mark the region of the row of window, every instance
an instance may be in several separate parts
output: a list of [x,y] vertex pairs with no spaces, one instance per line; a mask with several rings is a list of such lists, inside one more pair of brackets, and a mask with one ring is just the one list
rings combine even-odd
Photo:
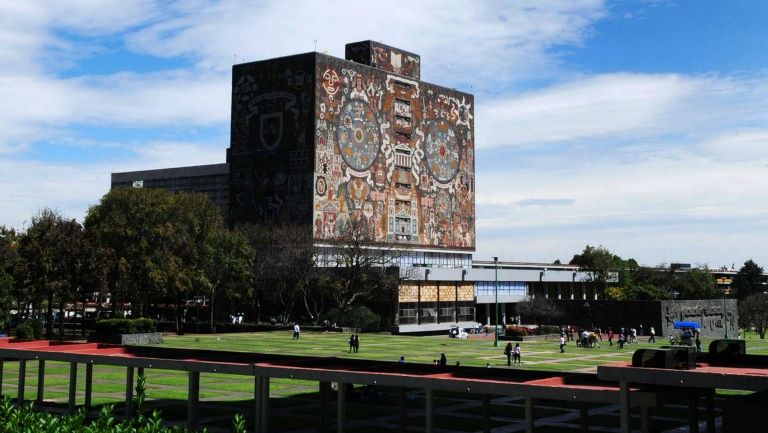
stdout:
[[440,253],[424,252],[413,252],[400,258],[400,266],[405,268],[410,267],[439,267],[472,268],[472,256],[468,254]]
[[496,288],[498,283],[498,294],[501,295],[509,295],[524,296],[527,292],[527,282],[519,282],[501,281],[497,282],[491,281],[479,281],[475,283],[477,297],[478,296],[494,296],[496,293]]

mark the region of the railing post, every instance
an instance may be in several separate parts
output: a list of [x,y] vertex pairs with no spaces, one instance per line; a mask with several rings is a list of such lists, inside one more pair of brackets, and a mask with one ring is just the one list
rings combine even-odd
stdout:
[[338,382],[337,399],[337,433],[344,433],[345,429],[345,417],[346,395],[346,384]]
[[434,393],[432,389],[425,389],[425,433],[434,433]]
[[26,377],[26,359],[20,359],[19,362],[18,387],[17,392],[17,402],[19,406],[23,406],[24,402],[25,383]]
[[126,377],[125,400],[125,417],[130,419],[133,415],[133,395],[134,373],[134,367],[127,367],[126,372]]
[[196,430],[198,422],[199,400],[199,390],[200,372],[196,371],[189,371],[188,376],[188,430]]
[[529,396],[524,399],[524,413],[525,433],[533,433],[534,429],[533,401]]
[[37,390],[36,403],[39,405],[43,403],[44,395],[45,373],[45,359],[40,359],[38,363],[38,375]]
[[93,366],[92,362],[86,363],[85,387],[84,406],[86,411],[91,409],[92,397],[92,386],[93,370]]
[[77,378],[77,362],[71,362],[70,365],[69,391],[68,409],[70,413],[74,413],[76,406],[76,400]]
[[620,391],[619,395],[620,411],[620,433],[631,433],[630,414],[630,394],[629,383],[625,381],[620,381],[619,385]]

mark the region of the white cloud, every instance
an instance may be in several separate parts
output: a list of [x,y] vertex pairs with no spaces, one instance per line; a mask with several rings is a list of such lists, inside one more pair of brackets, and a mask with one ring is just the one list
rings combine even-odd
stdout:
[[[479,258],[495,255],[523,260],[567,259],[586,244],[603,244],[622,255],[632,255],[649,264],[667,261],[717,262],[722,256],[737,261],[763,250],[768,221],[763,191],[768,190],[768,78],[764,74],[708,75],[618,73],[574,76],[556,55],[556,48],[579,46],[591,35],[593,23],[607,15],[604,2],[559,0],[506,2],[396,1],[376,9],[366,2],[183,0],[172,2],[139,1],[63,0],[0,3],[0,183],[1,224],[19,225],[42,206],[53,206],[77,218],[109,188],[109,172],[223,162],[226,139],[198,142],[183,133],[141,143],[134,135],[105,138],[88,134],[88,127],[185,131],[205,126],[226,129],[229,119],[230,66],[237,54],[239,63],[312,50],[317,39],[317,49],[342,58],[345,43],[371,38],[421,54],[423,79],[476,93]],[[128,70],[100,75],[77,75],[80,60],[112,50],[120,53],[127,49],[137,56],[156,56],[171,64],[180,59],[194,63],[192,68],[175,67],[149,73]],[[128,149],[121,159],[67,163],[24,159],[42,141]],[[556,84],[510,95],[520,84],[530,79]]]
[[220,143],[156,142],[149,142],[134,149],[137,156],[129,158],[96,163],[84,162],[59,163],[31,160],[0,158],[0,202],[2,206],[0,225],[20,227],[38,210],[44,207],[49,207],[60,210],[65,216],[82,221],[89,206],[95,204],[110,189],[110,173],[121,171],[131,171],[204,164],[225,163],[224,146]]
[[423,76],[428,81],[472,84],[476,87],[494,88],[515,78],[545,75],[557,62],[547,54],[552,46],[580,44],[587,35],[590,24],[604,15],[603,2],[598,0],[497,2],[394,1],[376,8],[365,2],[335,1],[247,2],[230,0],[201,5],[199,1],[177,3],[177,15],[135,32],[129,38],[130,46],[135,50],[162,57],[187,56],[199,59],[200,67],[221,70],[230,66],[234,55],[249,61],[314,50],[314,41],[318,40],[318,49],[343,58],[344,43],[361,40],[375,39],[422,55]]

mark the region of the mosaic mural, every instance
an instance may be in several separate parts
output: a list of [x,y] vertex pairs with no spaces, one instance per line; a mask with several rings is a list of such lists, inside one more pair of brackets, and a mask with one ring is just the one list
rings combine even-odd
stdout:
[[373,228],[376,242],[471,250],[475,248],[474,167],[474,138],[473,99],[471,95],[429,84],[403,76],[318,54],[316,70],[314,202],[314,238],[328,239],[341,235],[350,218],[362,218]]
[[[314,100],[314,55],[310,54],[236,65],[233,72],[231,142],[227,157],[230,168],[230,218],[234,224],[245,223],[311,223],[311,192],[313,188],[312,163]],[[322,190],[323,184],[315,184],[313,189]]]
[[354,43],[347,44],[345,48],[345,58],[359,63],[415,79],[420,79],[420,56],[394,47],[389,46],[373,41],[363,41]]

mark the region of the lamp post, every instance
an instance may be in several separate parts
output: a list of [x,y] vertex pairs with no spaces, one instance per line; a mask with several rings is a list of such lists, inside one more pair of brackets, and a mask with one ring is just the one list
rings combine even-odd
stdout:
[[723,316],[724,334],[724,338],[728,339],[728,329],[727,318],[726,299],[725,294],[724,292],[723,301]]
[[495,320],[494,343],[494,347],[498,347],[498,312],[499,314],[498,307],[498,257],[494,257],[495,281],[494,291],[495,293]]

